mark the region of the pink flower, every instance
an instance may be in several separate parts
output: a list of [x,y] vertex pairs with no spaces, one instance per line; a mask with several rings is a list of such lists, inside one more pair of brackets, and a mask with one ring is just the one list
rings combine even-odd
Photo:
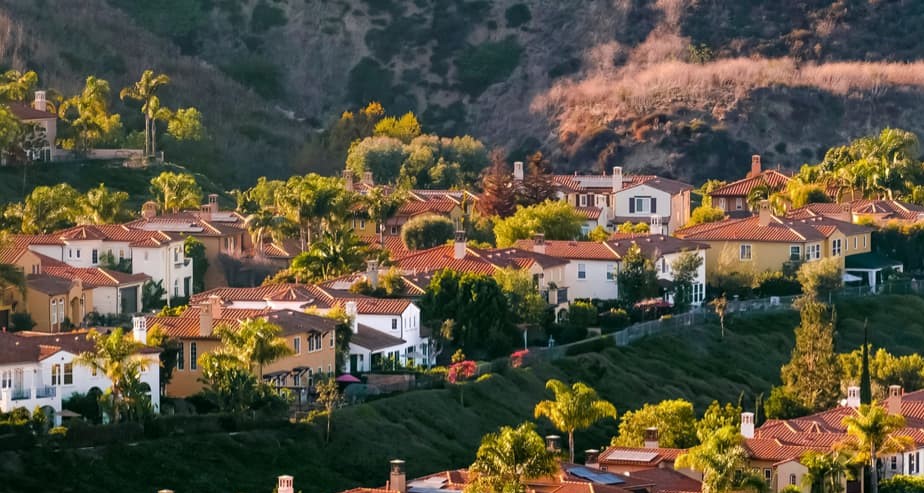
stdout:
[[474,361],[466,360],[451,365],[448,370],[447,378],[450,383],[454,384],[460,381],[466,380],[474,376],[477,371],[477,365]]

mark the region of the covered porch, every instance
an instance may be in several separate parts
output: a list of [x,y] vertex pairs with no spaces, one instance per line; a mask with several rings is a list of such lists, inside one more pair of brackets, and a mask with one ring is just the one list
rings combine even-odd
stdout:
[[861,285],[868,285],[873,291],[886,280],[882,276],[889,271],[898,272],[903,272],[903,264],[899,261],[894,260],[875,252],[868,252],[859,254],[847,256],[845,259],[845,282],[855,282]]

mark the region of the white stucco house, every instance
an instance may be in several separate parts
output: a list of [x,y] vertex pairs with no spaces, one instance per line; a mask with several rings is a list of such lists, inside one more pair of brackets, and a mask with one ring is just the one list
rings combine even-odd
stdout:
[[[41,408],[60,426],[62,402],[75,393],[86,393],[94,388],[104,391],[112,384],[103,373],[95,373],[88,368],[74,363],[74,359],[81,353],[92,349],[92,343],[86,339],[86,330],[68,333],[48,334],[31,332],[9,333],[0,333],[0,411],[8,412],[21,407],[31,412],[37,407]],[[160,408],[160,349],[144,345],[135,356],[143,361],[143,369],[139,379],[150,388],[151,403],[156,413]],[[146,331],[136,331],[129,335],[139,341],[144,341],[147,335]]]

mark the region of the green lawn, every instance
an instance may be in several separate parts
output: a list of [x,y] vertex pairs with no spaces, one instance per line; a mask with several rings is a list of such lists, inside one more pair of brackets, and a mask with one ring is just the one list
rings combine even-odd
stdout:
[[[754,397],[778,382],[779,366],[789,358],[798,313],[783,312],[731,318],[727,338],[720,340],[718,327],[709,325],[678,333],[650,337],[626,348],[611,348],[599,353],[585,354],[516,370],[509,370],[465,387],[465,408],[461,408],[455,390],[431,390],[408,393],[341,410],[335,416],[334,440],[324,445],[321,428],[301,427],[226,435],[189,436],[88,451],[32,451],[18,455],[0,453],[0,491],[116,491],[149,492],[168,487],[180,493],[271,492],[275,476],[285,473],[295,475],[297,489],[307,492],[333,492],[359,485],[382,485],[386,480],[388,459],[405,458],[411,476],[470,464],[481,435],[503,424],[515,424],[532,418],[532,407],[545,396],[543,386],[547,378],[582,380],[594,386],[622,412],[652,401],[680,397],[692,400],[700,413],[711,400],[737,401],[741,394],[746,408],[753,408]],[[924,299],[908,296],[885,296],[877,298],[855,299],[838,307],[838,349],[845,351],[860,345],[864,317],[869,318],[873,342],[897,353],[913,352],[924,346],[924,325],[917,314],[924,313]],[[612,420],[575,436],[578,450],[604,445],[617,429]],[[540,433],[553,431],[541,420]]]

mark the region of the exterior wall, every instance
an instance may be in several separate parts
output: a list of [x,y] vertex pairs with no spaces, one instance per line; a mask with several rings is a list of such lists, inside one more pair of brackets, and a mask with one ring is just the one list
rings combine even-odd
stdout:
[[59,245],[29,245],[28,248],[29,250],[45,255],[49,257],[60,261],[64,261],[63,247]]
[[315,384],[314,380],[320,374],[330,374],[335,372],[335,357],[336,351],[335,347],[336,341],[335,332],[331,331],[321,335],[321,348],[309,352],[308,333],[297,334],[285,337],[289,347],[295,349],[294,339],[299,338],[300,352],[281,359],[266,366],[263,371],[264,375],[277,371],[287,371],[299,367],[306,367],[312,370],[303,374],[300,381],[294,381],[294,377],[289,377],[282,384],[286,386],[297,386],[306,387]]
[[[618,262],[615,258],[610,261],[571,259],[564,269],[564,282],[558,287],[567,287],[569,301],[582,298],[615,299],[619,296],[616,278],[618,270]],[[578,279],[579,264],[584,264],[586,273],[586,279]],[[611,265],[614,273],[612,280],[607,279],[607,267]]]
[[[699,306],[704,299],[705,294],[706,274],[706,250],[696,250],[692,252],[704,260],[703,261],[697,272],[693,282],[693,306]],[[684,252],[677,252],[664,255],[660,258],[654,261],[659,279],[674,280],[674,273],[672,269],[672,265]],[[673,302],[672,296],[668,296],[668,301]]]
[[93,294],[92,300],[92,304],[88,305],[90,307],[88,311],[95,311],[101,314],[114,314],[118,313],[120,308],[118,291],[118,287],[100,287],[92,290]]
[[[75,393],[86,393],[94,387],[105,390],[111,386],[110,380],[101,372],[94,376],[89,368],[72,363],[76,355],[66,351],[60,351],[37,363],[0,366],[0,373],[7,371],[13,372],[17,367],[23,370],[23,389],[35,388],[31,399],[16,400],[6,399],[6,395],[0,395],[0,410],[6,412],[16,407],[25,407],[31,411],[36,406],[50,406],[57,412],[61,411],[61,401],[68,398]],[[140,376],[142,382],[147,384],[151,389],[151,398],[155,413],[160,411],[159,374],[160,368],[159,357],[155,355],[135,355],[145,361],[144,368]],[[63,370],[65,364],[72,364],[72,379],[65,383]],[[60,382],[54,382],[52,377],[53,369],[58,364],[61,377]],[[45,397],[37,397],[41,394],[47,394],[47,387],[53,387],[53,395]]]
[[689,222],[691,215],[691,190],[684,191],[671,197],[671,212],[670,219],[667,226],[669,228],[665,234],[669,235]]
[[[708,282],[712,282],[714,274],[720,271],[732,271],[756,273],[767,271],[777,271],[781,269],[784,263],[790,260],[790,243],[751,242],[747,241],[702,241],[712,247],[706,251],[706,274]],[[740,248],[742,244],[751,246],[751,260],[740,260]],[[791,245],[799,245],[804,256],[806,244],[802,243],[795,243]]]
[[[672,196],[665,192],[643,184],[641,185],[622,190],[614,194],[614,208],[615,216],[620,217],[631,217],[635,218],[633,222],[640,222],[649,223],[652,215],[664,217],[672,216]],[[640,212],[636,211],[630,212],[630,200],[635,197],[650,197],[655,199],[656,204],[656,209],[654,213],[650,212]]]
[[184,397],[192,395],[202,390],[203,384],[198,380],[202,377],[201,370],[198,366],[198,362],[194,365],[190,355],[192,342],[196,344],[196,350],[197,358],[203,354],[214,351],[220,344],[219,340],[211,339],[184,339],[180,341],[182,344],[182,355],[183,367],[179,368],[179,360],[176,368],[173,371],[171,381],[166,385],[165,393],[172,397]]
[[91,311],[89,307],[93,307],[93,290],[83,290],[79,283],[74,283],[67,294],[50,295],[31,289],[27,290],[26,304],[27,310],[36,324],[33,330],[44,332],[60,332],[63,328],[62,321],[59,316],[54,322],[51,312],[52,300],[58,305],[64,303],[64,316],[68,318],[72,324],[77,325],[81,323],[85,315]]
[[791,485],[798,487],[804,493],[810,493],[810,487],[803,485],[803,477],[807,472],[807,468],[797,461],[791,461],[777,464],[773,491],[779,491]]
[[745,211],[749,210],[746,198],[746,196],[722,196],[712,198],[712,205],[726,212]]
[[371,220],[360,214],[356,214],[351,219],[350,223],[354,232],[358,235],[373,235],[378,234],[375,221]]
[[227,280],[222,266],[218,258],[221,251],[222,242],[220,237],[215,237],[197,236],[196,238],[203,243],[205,250],[209,266],[205,273],[204,282],[206,290],[227,285]]
[[132,273],[143,273],[151,276],[153,282],[162,281],[168,297],[181,296],[188,296],[193,293],[185,291],[186,279],[189,279],[188,283],[191,288],[192,280],[192,261],[184,257],[183,241],[175,241],[166,246],[158,248],[133,248],[132,259]]

